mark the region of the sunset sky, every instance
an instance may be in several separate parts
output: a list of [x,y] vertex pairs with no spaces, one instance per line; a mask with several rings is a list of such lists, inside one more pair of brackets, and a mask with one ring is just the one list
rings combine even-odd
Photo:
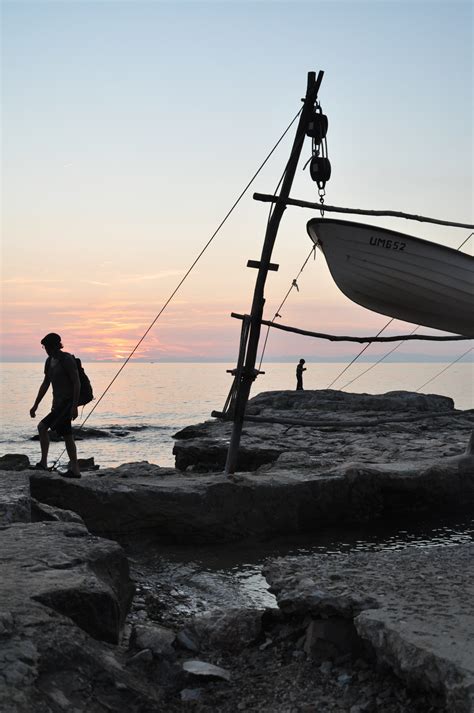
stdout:
[[[274,1],[166,2],[162,1],[18,1],[2,3],[3,85],[2,136],[2,359],[27,361],[44,358],[38,341],[50,330],[61,333],[65,348],[87,360],[125,359],[300,107],[308,70],[325,71],[319,99],[329,118],[328,147],[333,170],[325,199],[332,205],[401,211],[473,223],[473,4],[469,1]],[[291,131],[141,346],[135,358],[150,360],[235,359],[241,325],[229,313],[249,311],[256,271],[246,268],[247,259],[259,259],[269,208],[252,200],[253,191],[274,193],[294,138]],[[282,322],[310,330],[363,335],[377,332],[389,319],[353,305],[334,285],[321,253],[306,267],[282,313]],[[312,247],[305,225],[314,213],[290,207],[283,218],[273,258],[281,267],[268,277],[266,315],[270,320]],[[329,344],[272,331],[267,348],[268,357],[342,358],[354,352],[354,346]],[[375,223],[457,248],[470,232],[382,218]],[[317,201],[316,189],[303,165],[312,153],[307,139],[291,195]],[[410,344],[401,353],[457,356],[466,346]],[[414,327],[397,321],[390,333],[405,333]]]

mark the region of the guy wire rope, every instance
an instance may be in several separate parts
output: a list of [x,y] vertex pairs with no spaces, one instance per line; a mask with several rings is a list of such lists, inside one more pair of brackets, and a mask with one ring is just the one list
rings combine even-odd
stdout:
[[[360,377],[369,372],[369,371],[380,363],[391,354],[401,346],[405,342],[401,341],[393,347],[390,351],[385,354],[378,360],[372,364],[365,370],[359,374],[350,381],[340,388],[339,390],[342,390],[346,388],[354,382]],[[409,334],[411,335],[415,333],[419,328],[418,324]]]
[[[292,280],[292,283],[281,303],[277,309],[275,314],[271,322],[273,323],[277,317],[281,317],[280,312],[281,309],[285,303],[291,292],[294,287],[299,290],[297,283],[299,277],[303,271],[311,256],[313,253],[316,257],[316,245],[313,245],[310,251],[298,273],[297,277]],[[260,361],[259,366],[259,372],[261,368],[266,347],[271,326],[267,326],[267,331],[262,349]]]
[[[301,113],[302,109],[301,107],[249,181],[209,239],[163,305],[140,339],[132,350],[108,385],[85,418],[79,426],[77,430],[81,430],[111,387],[160,317],[172,300],[196,265],[211,244],[218,233],[268,161],[288,132]],[[53,469],[58,464],[66,449],[64,449],[53,465]]]
[[473,351],[474,347],[471,347],[465,352],[444,368],[423,384],[417,389],[416,390],[417,393],[429,383],[434,380],[439,376],[446,371],[452,366],[459,361],[470,352]]
[[[346,388],[359,378],[383,361],[384,359],[390,355],[404,343],[400,341],[400,343],[383,356],[377,361],[372,364],[369,368],[359,374],[339,389],[337,390],[342,390]],[[371,344],[366,344],[352,360],[326,388],[330,388],[349,368],[362,354]],[[458,252],[474,234],[472,231],[458,247],[457,250]],[[378,337],[394,320],[392,317],[377,334]],[[419,325],[409,334],[412,334],[421,326]]]

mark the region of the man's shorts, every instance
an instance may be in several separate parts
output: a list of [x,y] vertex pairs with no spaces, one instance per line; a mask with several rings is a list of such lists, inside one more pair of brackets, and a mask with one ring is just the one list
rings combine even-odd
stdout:
[[50,413],[41,420],[39,427],[44,427],[50,430],[54,430],[59,436],[66,436],[72,434],[71,414],[72,400],[68,400],[57,407],[53,407]]

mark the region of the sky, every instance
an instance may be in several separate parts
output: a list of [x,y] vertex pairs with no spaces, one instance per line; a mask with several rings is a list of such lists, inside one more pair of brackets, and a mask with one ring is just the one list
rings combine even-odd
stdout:
[[[329,205],[403,211],[463,222],[473,223],[473,4],[466,1],[270,1],[170,2],[165,1],[2,1],[2,360],[42,360],[40,340],[50,330],[62,334],[64,347],[86,360],[123,360],[137,344],[247,183],[301,107],[308,71],[325,71],[318,99],[329,119],[328,150],[333,172],[325,192]],[[295,133],[290,131],[138,349],[136,360],[235,360],[241,324],[229,314],[250,311],[256,271],[246,267],[247,259],[259,260],[269,206],[252,200],[253,191],[273,193],[286,163]],[[282,312],[282,322],[304,329],[339,334],[374,334],[388,319],[351,303],[335,286],[321,253],[305,267]],[[312,248],[305,224],[315,213],[288,207],[282,221],[272,259],[281,267],[267,277],[265,317],[271,319]],[[266,358],[344,359],[353,356],[359,346],[329,343],[272,331],[266,349]],[[380,217],[372,222],[457,248],[470,232]],[[399,350],[400,358],[455,358],[466,345],[410,343]],[[291,196],[316,202],[316,187],[303,167],[312,152],[306,140]],[[406,333],[413,327],[397,321],[387,333]],[[369,351],[376,359],[387,347],[373,345]]]

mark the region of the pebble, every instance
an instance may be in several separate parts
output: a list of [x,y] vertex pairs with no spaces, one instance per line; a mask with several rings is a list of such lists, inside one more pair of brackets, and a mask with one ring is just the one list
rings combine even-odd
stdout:
[[202,690],[198,688],[192,689],[183,689],[180,693],[180,697],[183,702],[187,702],[198,701],[202,698]]
[[323,674],[328,675],[331,671],[333,667],[333,665],[331,661],[323,661],[320,666],[320,670]]
[[337,679],[338,684],[344,686],[348,685],[350,684],[352,680],[352,676],[348,674],[344,673],[340,675],[339,675]]
[[153,661],[153,655],[150,649],[143,649],[129,659],[127,661],[127,665],[134,665],[144,663],[149,663]]

